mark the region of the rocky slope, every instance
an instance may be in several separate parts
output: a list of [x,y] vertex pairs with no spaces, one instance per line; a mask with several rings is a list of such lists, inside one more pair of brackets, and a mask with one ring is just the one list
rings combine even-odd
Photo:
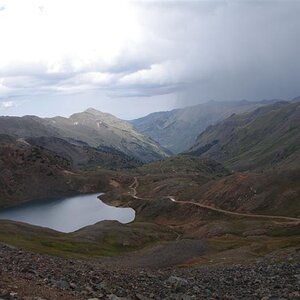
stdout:
[[65,159],[70,161],[72,168],[88,170],[91,169],[107,169],[114,170],[119,169],[134,168],[140,166],[142,163],[139,161],[114,148],[110,147],[104,147],[104,146],[96,148],[90,146],[86,143],[73,141],[71,143],[62,138],[50,137],[36,137],[34,138],[26,138],[26,142],[30,143],[32,145],[44,148],[48,150],[58,154],[60,157],[64,157]]
[[256,108],[267,104],[268,101],[255,102],[243,101],[224,102],[210,101],[209,102],[190,107],[170,111],[153,113],[145,117],[130,121],[139,132],[149,136],[174,153],[178,153],[186,150],[194,144],[197,137],[206,127],[224,119],[234,113],[240,113],[250,111]]
[[239,170],[263,169],[273,167],[280,167],[291,168],[299,166],[300,150],[300,103],[279,102],[274,104],[262,107],[248,113],[233,115],[218,124],[209,127],[199,135],[195,144],[187,153],[200,156],[207,156],[221,162],[234,169]]
[[76,194],[82,192],[92,192],[101,190],[108,186],[108,180],[104,174],[99,174],[80,172],[73,172],[70,161],[66,158],[56,153],[36,145],[32,145],[23,139],[5,135],[0,135],[0,207],[9,206],[26,200]]
[[0,299],[15,300],[75,299],[134,300],[164,299],[177,300],[208,299],[259,299],[263,300],[280,299],[298,299],[300,295],[299,268],[299,254],[287,253],[287,259],[278,262],[273,255],[265,259],[256,259],[250,264],[221,265],[212,267],[206,266],[196,266],[189,268],[139,269],[122,269],[121,265],[118,269],[107,268],[99,262],[91,262],[45,256],[8,247],[0,244]]

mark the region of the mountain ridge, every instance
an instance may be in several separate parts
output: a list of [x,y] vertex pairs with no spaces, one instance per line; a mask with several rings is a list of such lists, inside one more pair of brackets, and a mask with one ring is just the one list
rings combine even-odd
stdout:
[[12,117],[6,116],[0,117],[0,133],[18,136],[26,138],[33,137],[54,137],[67,140],[70,144],[77,140],[87,143],[92,147],[106,147],[113,148],[125,154],[143,162],[148,162],[166,157],[170,154],[167,150],[162,148],[158,143],[136,131],[131,124],[116,117],[110,114],[101,112],[91,108],[82,112],[73,114],[69,118],[58,116],[51,118],[42,118],[35,116],[29,115],[21,117]]

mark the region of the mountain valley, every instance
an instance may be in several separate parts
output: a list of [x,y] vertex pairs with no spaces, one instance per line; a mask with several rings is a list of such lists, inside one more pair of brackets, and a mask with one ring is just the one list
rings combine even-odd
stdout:
[[174,153],[179,153],[188,150],[195,143],[197,136],[209,126],[213,125],[235,113],[237,114],[252,111],[259,107],[275,102],[277,100],[266,100],[258,102],[243,101],[227,101],[222,102],[218,101],[210,101],[198,105],[170,111],[153,113],[147,116],[131,121],[131,122],[139,132],[149,136]]
[[[116,221],[103,221],[68,234],[28,224],[6,220],[0,220],[0,236],[1,268],[0,297],[7,299],[26,299],[32,297],[74,299],[245,299],[256,292],[258,300],[270,294],[287,299],[296,299],[299,284],[294,275],[299,266],[300,228],[300,214],[299,125],[299,101],[273,103],[244,105],[241,112],[229,116],[213,125],[199,131],[195,144],[187,151],[174,155],[149,138],[134,130],[132,126],[111,116],[91,109],[67,118],[1,117],[0,154],[0,208],[15,206],[26,201],[88,193],[105,192],[100,198],[108,205],[133,208],[136,213],[135,221],[123,225]],[[40,287],[40,291],[23,288],[29,281]],[[243,284],[249,285],[249,289],[238,288]]]

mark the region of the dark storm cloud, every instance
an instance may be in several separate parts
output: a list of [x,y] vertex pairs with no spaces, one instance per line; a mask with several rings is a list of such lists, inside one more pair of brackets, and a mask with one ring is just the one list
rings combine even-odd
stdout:
[[212,98],[222,100],[246,98],[250,99],[273,98],[279,97],[284,98],[291,98],[300,93],[299,87],[300,73],[300,62],[298,51],[300,44],[300,22],[298,16],[300,12],[300,3],[294,2],[257,2],[240,3],[233,2],[217,10],[206,24],[205,38],[201,39],[201,34],[197,35],[199,26],[195,26],[195,37],[193,53],[188,58],[185,64],[190,66],[190,81],[195,80],[195,84],[181,96],[182,102],[193,97],[194,101],[205,100]]
[[[145,39],[144,48],[153,50],[149,53],[148,58],[153,58],[152,64],[159,64],[163,68],[156,72],[146,69],[130,75],[131,79],[126,81],[131,90],[141,91],[141,94],[153,95],[160,90],[165,92],[171,86],[170,93],[180,91],[180,101],[203,101],[209,99],[227,100],[234,99],[290,98],[300,94],[300,58],[298,52],[300,44],[300,2],[290,1],[237,1],[193,2],[152,2],[141,5],[142,24],[148,29],[155,44],[151,46]],[[148,83],[149,89],[144,88]]]

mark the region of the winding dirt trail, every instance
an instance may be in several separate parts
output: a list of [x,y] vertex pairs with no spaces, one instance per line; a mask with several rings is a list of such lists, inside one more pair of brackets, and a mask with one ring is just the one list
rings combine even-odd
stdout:
[[300,219],[298,218],[283,216],[267,215],[257,214],[241,213],[230,211],[206,205],[201,204],[196,202],[188,201],[179,201],[170,196],[165,197],[169,199],[173,202],[183,204],[188,204],[197,206],[202,208],[207,209],[218,212],[226,214],[240,216],[256,218],[262,218],[275,219],[280,220],[278,219],[285,220],[300,223]]
[[[163,198],[169,199],[170,201],[184,205],[193,205],[198,207],[225,214],[230,215],[245,217],[256,218],[262,218],[276,220],[281,220],[290,221],[293,223],[300,224],[300,218],[291,217],[283,216],[268,215],[258,214],[240,213],[226,210],[219,208],[214,207],[191,201],[181,201],[177,200],[172,196],[166,196]],[[140,199],[147,200],[146,198],[141,198],[137,196],[137,189],[139,185],[138,178],[134,176],[134,180],[130,187],[132,190],[132,197],[136,199]]]
[[134,177],[134,181],[133,182],[129,187],[132,191],[131,196],[136,199],[142,199],[144,198],[137,197],[137,189],[139,185],[139,183],[137,177]]

